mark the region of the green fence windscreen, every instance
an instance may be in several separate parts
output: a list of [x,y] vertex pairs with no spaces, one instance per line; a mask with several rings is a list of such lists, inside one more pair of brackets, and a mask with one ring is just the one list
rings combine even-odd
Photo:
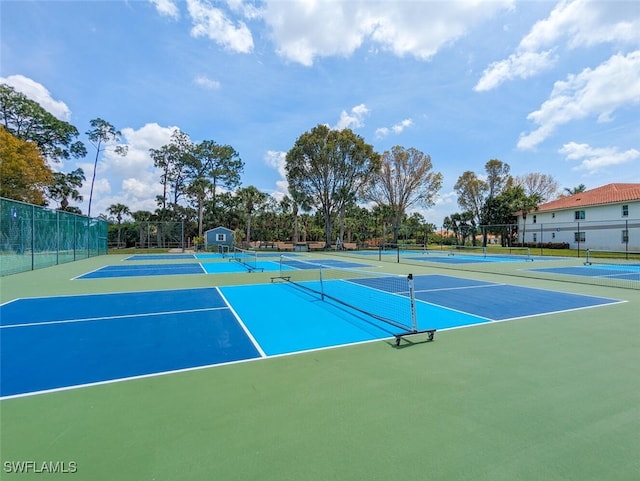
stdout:
[[107,222],[67,212],[53,210],[0,197],[0,275],[4,276],[95,256],[107,253]]

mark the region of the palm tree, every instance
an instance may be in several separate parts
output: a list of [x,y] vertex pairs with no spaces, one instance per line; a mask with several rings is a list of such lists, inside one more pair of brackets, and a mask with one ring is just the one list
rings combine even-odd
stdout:
[[248,186],[237,191],[237,194],[247,215],[246,234],[246,242],[248,247],[250,242],[251,226],[251,222],[252,214],[266,202],[267,196],[265,193],[261,192],[254,186]]
[[584,184],[580,184],[576,187],[572,188],[565,188],[564,191],[569,196],[585,192],[586,191],[586,187]]
[[131,211],[127,206],[123,204],[118,203],[116,204],[112,204],[107,210],[108,213],[116,217],[118,224],[118,247],[120,247],[121,241],[121,222],[124,215],[131,215]]

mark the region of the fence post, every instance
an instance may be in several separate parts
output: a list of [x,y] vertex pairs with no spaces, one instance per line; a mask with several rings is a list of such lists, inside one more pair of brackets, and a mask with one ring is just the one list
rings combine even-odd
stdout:
[[35,205],[32,205],[31,212],[31,270],[35,270]]

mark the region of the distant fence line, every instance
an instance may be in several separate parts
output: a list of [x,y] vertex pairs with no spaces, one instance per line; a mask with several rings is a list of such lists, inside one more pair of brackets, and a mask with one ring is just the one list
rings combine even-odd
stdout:
[[634,219],[626,219],[591,221],[558,222],[517,224],[487,225],[481,225],[477,226],[465,225],[458,228],[439,231],[444,238],[453,237],[457,239],[458,243],[475,244],[482,243],[485,237],[488,245],[497,244],[505,246],[527,246],[533,248],[566,248],[575,249],[579,251],[589,249],[624,251],[640,251],[640,219]]
[[67,212],[49,209],[0,197],[0,275],[3,276],[70,262],[107,253],[107,233],[108,229],[106,221]]

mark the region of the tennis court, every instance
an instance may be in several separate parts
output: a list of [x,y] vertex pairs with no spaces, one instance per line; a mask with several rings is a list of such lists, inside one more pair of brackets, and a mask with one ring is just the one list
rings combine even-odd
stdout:
[[552,274],[581,276],[597,278],[616,279],[632,281],[640,281],[640,264],[628,264],[624,265],[616,264],[599,264],[597,265],[589,265],[565,267],[559,267],[535,269],[535,271],[551,273]]
[[[196,256],[200,259],[214,259],[219,262],[164,263],[158,264],[143,263],[139,264],[124,264],[104,266],[90,272],[82,274],[74,279],[98,279],[128,277],[168,276],[177,275],[200,274],[222,274],[260,271],[274,272],[280,270],[281,266],[276,253],[255,253],[248,257],[244,256],[235,258],[231,257],[226,258],[218,254],[205,254]],[[311,262],[322,262],[329,266],[342,267],[368,267],[368,265],[351,261],[327,259],[321,260],[315,259]],[[165,260],[175,260],[179,257],[171,255],[164,256],[160,255],[138,255],[130,257],[124,260],[150,261]],[[298,269],[305,268],[299,263],[295,263],[296,255],[289,256],[291,268]],[[273,260],[260,260],[266,257]],[[189,256],[179,255],[185,259]],[[193,255],[190,259],[197,259]]]
[[[358,270],[358,278],[325,280],[322,298],[294,288],[289,282],[211,288],[152,291],[18,299],[0,306],[1,354],[3,373],[0,395],[4,397],[200,367],[384,339],[403,332],[403,326],[411,327],[407,288],[397,282],[398,276],[377,276]],[[600,306],[621,302],[614,299],[555,292],[438,275],[414,276],[418,329],[444,329]],[[310,270],[316,263],[293,260],[285,266],[288,280],[296,270]],[[324,265],[343,268],[348,262],[326,259]],[[306,288],[318,281],[306,280],[300,284]],[[323,302],[325,295],[340,302]]]
[[[640,347],[639,294],[635,290],[520,276],[533,264],[505,262],[499,269],[505,274],[471,272],[419,262],[413,265],[377,262],[375,256],[310,254],[259,260],[276,264],[275,270],[188,274],[104,277],[98,282],[78,282],[77,277],[106,267],[174,265],[177,259],[147,258],[122,262],[127,256],[104,256],[2,278],[0,321],[2,462],[75,462],[83,479],[160,480],[239,479],[322,481],[332,479],[484,480],[549,479],[576,481],[633,479],[640,467],[637,456],[640,449]],[[389,316],[406,324],[411,296],[406,286],[412,287],[419,329],[438,329],[433,343],[423,334],[407,337],[399,346],[393,341],[399,327],[383,320]],[[179,264],[239,266],[225,259],[179,259]],[[359,310],[360,305],[382,315],[373,317]],[[39,479],[33,471],[21,474],[20,479]],[[322,280],[309,264],[322,264]],[[331,275],[344,270],[356,272],[354,276]]]

